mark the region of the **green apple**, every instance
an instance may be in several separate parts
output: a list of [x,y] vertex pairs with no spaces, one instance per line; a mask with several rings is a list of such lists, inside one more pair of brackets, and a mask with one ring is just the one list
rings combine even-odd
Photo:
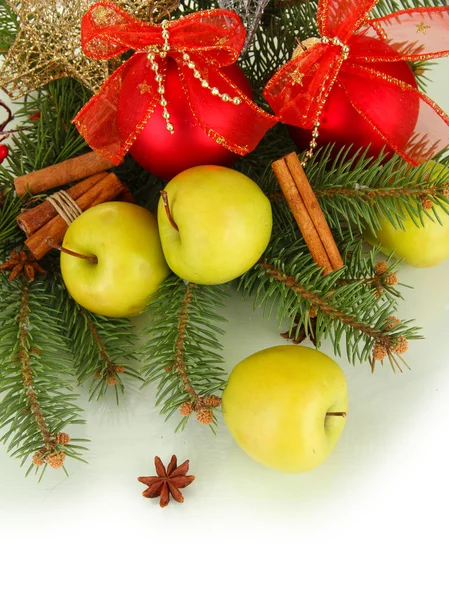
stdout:
[[222,404],[225,423],[236,441],[247,454],[255,460],[273,469],[291,473],[299,473],[313,469],[325,460],[334,448],[344,428],[348,399],[346,379],[340,367],[330,358],[317,350],[296,346],[276,346],[256,353],[243,360],[232,371],[223,394]]
[[96,263],[61,252],[61,272],[68,291],[79,304],[90,311],[109,317],[128,317],[140,313],[148,303],[151,296],[170,273],[163,255],[155,217],[146,209],[135,204],[124,202],[107,202],[87,210],[74,221],[67,230],[63,243],[63,248],[85,255],[98,257]]
[[165,188],[172,220],[171,225],[162,197],[159,202],[158,219],[162,247],[169,266],[179,277],[200,284],[220,284],[236,278],[253,266],[261,256],[271,239],[272,217],[270,202],[255,182],[235,170],[218,166],[198,166],[187,170],[174,177]]
[[[402,259],[411,266],[418,267],[431,267],[439,264],[449,258],[449,215],[440,208],[434,207],[442,224],[440,224],[431,210],[432,221],[424,210],[424,225],[417,226],[408,214],[402,222],[403,230],[398,225],[393,226],[387,218],[380,218],[380,227],[375,234],[367,230],[363,233],[366,241],[375,246],[379,244],[386,255],[393,252],[396,257]],[[441,174],[442,169],[447,171],[449,177],[449,170],[441,164],[435,169],[435,163],[431,161],[425,166],[429,171],[433,169],[430,181]]]

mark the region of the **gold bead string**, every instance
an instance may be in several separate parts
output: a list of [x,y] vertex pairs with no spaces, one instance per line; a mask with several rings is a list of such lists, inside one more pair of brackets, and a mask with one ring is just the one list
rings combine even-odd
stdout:
[[182,57],[185,65],[192,70],[195,78],[198,79],[202,87],[210,90],[211,94],[220,98],[224,102],[231,102],[235,105],[239,105],[242,101],[240,97],[236,96],[232,98],[226,93],[221,93],[217,87],[211,87],[208,81],[202,76],[195,63],[190,57],[189,53],[184,53]]
[[[165,94],[165,89],[162,84],[163,80],[163,76],[159,73],[159,65],[157,61],[157,57],[165,59],[170,50],[169,35],[169,21],[165,19],[161,22],[162,30],[163,45],[161,50],[153,47],[147,54],[147,57],[155,74],[155,80],[158,84],[159,103],[163,110],[162,116],[166,122],[166,128],[172,135],[174,132],[174,127],[170,120],[170,114],[166,107],[168,103]],[[193,71],[193,76],[200,81],[202,87],[210,90],[211,95],[219,97],[224,102],[231,102],[235,105],[240,105],[242,101],[239,96],[232,97],[226,93],[221,93],[219,89],[210,85],[206,78],[204,78],[198,69],[196,63],[193,61],[188,53],[184,52],[182,56],[184,64]]]
[[[309,149],[306,151],[304,159],[301,161],[301,165],[304,167],[313,155],[317,144],[317,139],[319,136],[320,120],[325,103],[327,99],[327,94],[320,102],[312,132],[312,138],[309,144]],[[328,38],[326,35],[315,41],[325,44],[329,44],[341,47],[341,55],[342,61],[347,59],[350,51],[350,47],[342,42],[338,37]],[[323,87],[325,87],[328,79],[328,76],[323,83]],[[330,82],[333,84],[335,80],[336,76],[334,76],[334,81]]]
[[168,20],[164,19],[161,24],[162,28],[163,45],[161,50],[155,48],[148,52],[147,57],[155,74],[155,80],[158,85],[159,103],[163,110],[162,115],[166,123],[166,129],[170,134],[174,134],[174,127],[170,120],[170,114],[167,109],[167,100],[165,96],[165,89],[162,84],[163,80],[163,76],[159,72],[159,65],[156,58],[158,56],[163,59],[166,57],[167,53],[170,49],[168,28],[169,24]]

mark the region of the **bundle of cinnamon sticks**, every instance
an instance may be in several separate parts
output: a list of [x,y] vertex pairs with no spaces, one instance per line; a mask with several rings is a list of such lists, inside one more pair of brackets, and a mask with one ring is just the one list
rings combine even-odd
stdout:
[[323,275],[328,274],[343,267],[344,264],[327,222],[296,153],[291,153],[273,163],[272,167],[287,202],[293,214],[305,241],[315,262],[323,269]]
[[[107,201],[118,200],[128,202],[134,202],[133,197],[128,189],[118,178],[115,174],[106,171],[115,165],[103,158],[94,151],[18,178],[14,180],[16,192],[20,196],[29,193],[35,195],[45,191],[52,190],[73,182],[79,182],[65,191],[82,211]],[[69,225],[49,201],[46,200],[40,204],[21,213],[17,218],[18,226],[28,235],[25,243],[36,259],[39,260],[44,256],[57,244],[61,243]]]

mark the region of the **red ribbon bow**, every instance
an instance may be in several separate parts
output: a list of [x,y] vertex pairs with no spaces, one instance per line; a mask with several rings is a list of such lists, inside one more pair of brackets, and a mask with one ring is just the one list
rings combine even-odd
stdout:
[[[399,11],[380,19],[366,19],[369,12],[379,0],[320,0],[317,17],[321,40],[283,65],[267,84],[263,94],[277,116],[285,123],[309,129],[314,126],[333,86],[340,86],[353,107],[388,144],[407,161],[415,165],[430,159],[449,144],[449,116],[429,98],[414,87],[378,71],[374,63],[402,61],[417,61],[449,56],[449,7],[411,9]],[[383,126],[383,103],[394,94],[403,105],[403,122],[398,123],[397,134],[386,133]],[[367,96],[367,83],[371,85],[371,96]],[[378,102],[373,101],[372,95],[377,95]]]
[[[238,89],[219,68],[235,63],[245,42],[246,32],[239,17],[232,11],[218,9],[198,12],[163,25],[145,23],[130,15],[111,2],[98,2],[90,7],[82,21],[82,49],[87,56],[99,60],[112,59],[131,49],[137,52],[108,78],[99,91],[81,110],[75,117],[74,122],[81,134],[92,148],[117,165],[122,159],[159,102],[158,88],[164,84],[168,56],[176,61],[186,98],[198,123],[208,135],[235,153],[243,155],[253,150],[268,129],[278,120],[261,109]],[[125,135],[119,131],[117,123],[117,104],[124,74],[141,52],[154,52],[162,80],[156,83],[155,74],[148,60],[145,84],[150,86],[148,101],[135,108],[132,125]],[[231,97],[238,97],[239,104],[234,106],[237,116],[234,125],[224,126],[222,122],[214,122],[215,118],[207,108],[222,100],[204,89],[185,58],[186,52],[195,64],[195,69],[206,79],[213,78],[213,85]],[[169,50],[164,54],[164,29],[169,32]]]

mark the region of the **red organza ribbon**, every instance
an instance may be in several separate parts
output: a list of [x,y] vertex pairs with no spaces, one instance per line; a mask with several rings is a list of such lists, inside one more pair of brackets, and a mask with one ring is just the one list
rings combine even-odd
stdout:
[[[277,118],[265,112],[234,85],[220,69],[236,62],[245,41],[246,33],[240,18],[232,11],[217,9],[198,12],[168,23],[170,49],[165,57],[157,56],[160,74],[165,78],[167,61],[169,57],[176,61],[186,98],[197,122],[208,135],[235,153],[243,155],[254,149],[267,130],[277,122]],[[149,61],[146,65],[145,84],[150,86],[147,103],[135,108],[133,125],[124,137],[117,124],[117,107],[123,76],[140,53],[153,49],[162,50],[163,43],[162,26],[143,22],[127,13],[110,1],[93,4],[82,19],[82,49],[87,56],[99,60],[111,59],[129,50],[135,50],[134,54],[108,78],[99,91],[81,110],[75,117],[74,122],[80,133],[91,147],[115,164],[120,162],[151,115],[159,101],[158,86],[164,86],[164,81],[157,83]],[[213,76],[214,84],[221,92],[240,97],[241,103],[233,106],[237,116],[231,124],[223,125],[222,120],[215,122],[217,111],[208,110],[211,105],[221,100],[202,87],[200,79],[194,77],[193,69],[188,67],[183,57],[187,52],[202,77],[207,79],[210,72]]]
[[[285,123],[309,129],[313,128],[333,86],[341,87],[352,106],[386,142],[391,147],[407,161],[416,165],[432,157],[449,144],[449,116],[428,97],[414,87],[378,71],[375,63],[402,61],[419,61],[449,56],[449,7],[427,8],[418,8],[399,11],[380,19],[366,19],[369,12],[379,0],[320,0],[317,18],[321,40],[301,54],[288,61],[269,81],[264,91],[265,97],[277,116]],[[416,114],[416,106],[420,107],[412,136],[400,134],[402,125],[398,123],[398,135],[387,134],[383,127],[383,102],[393,94],[399,99],[403,107],[404,120],[410,114]],[[346,59],[340,43],[350,48]],[[386,42],[383,44],[370,42],[373,38]],[[371,93],[367,96],[367,87]]]

